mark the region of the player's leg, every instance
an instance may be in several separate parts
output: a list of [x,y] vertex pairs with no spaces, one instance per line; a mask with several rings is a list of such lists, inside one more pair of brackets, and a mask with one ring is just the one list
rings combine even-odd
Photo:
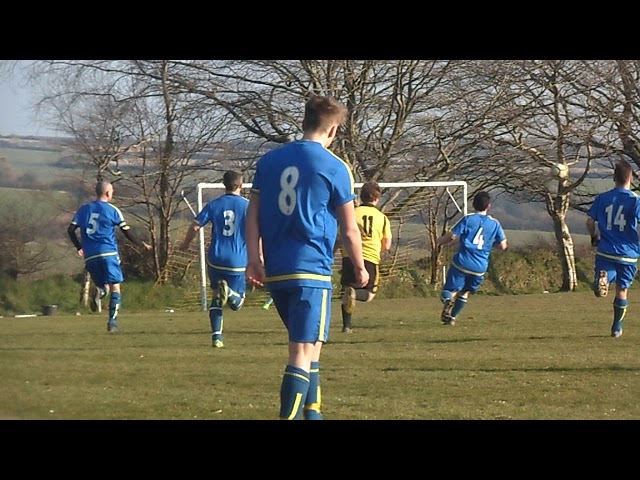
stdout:
[[208,266],[208,271],[211,288],[213,293],[209,308],[209,321],[210,319],[212,347],[216,348],[220,348],[224,347],[223,338],[223,306],[218,294],[221,281],[223,279],[220,273],[216,270]]
[[105,265],[106,273],[104,280],[105,284],[108,285],[109,291],[109,316],[107,324],[107,331],[111,333],[119,333],[118,322],[118,315],[121,304],[121,293],[120,284],[125,280],[122,271],[119,256],[104,257],[103,267]]
[[341,332],[348,333],[352,333],[352,315],[355,308],[356,300],[356,290],[350,285],[355,283],[355,273],[353,264],[348,257],[343,257],[342,262],[341,279],[340,279],[343,290],[343,294],[341,304],[341,312],[343,327]]
[[615,266],[611,261],[600,255],[595,255],[594,280],[592,286],[594,293],[596,297],[606,297],[608,293],[609,284],[614,281],[615,271]]
[[284,290],[273,291],[274,302],[287,329],[289,341],[289,358],[283,377],[280,393],[281,403],[279,417],[283,419],[302,419],[305,408],[310,411],[309,417],[321,418],[320,365],[319,357],[322,345],[328,338],[331,316],[331,289],[298,287]]
[[355,288],[356,301],[363,302],[368,302],[372,301],[376,294],[379,286],[379,266],[365,259],[365,267],[369,275],[369,283],[362,288]]
[[616,271],[616,295],[613,302],[613,322],[611,326],[611,336],[617,338],[621,336],[623,331],[623,321],[625,317],[628,304],[628,290],[632,283],[637,270],[637,265],[619,265]]
[[244,273],[237,275],[224,275],[227,283],[227,305],[234,311],[240,310],[244,304],[246,292],[246,278]]
[[109,333],[119,333],[119,329],[117,324],[118,314],[120,309],[121,303],[121,292],[120,283],[109,284],[110,293],[109,302],[109,317],[107,325],[107,329]]
[[455,297],[455,301],[453,302],[453,306],[450,313],[450,324],[453,325],[461,312],[467,305],[469,294],[475,294],[478,290],[484,278],[483,276],[479,276],[467,274],[465,276],[465,284]]
[[305,420],[322,420],[323,418],[321,407],[321,396],[320,373],[320,354],[323,343],[318,341],[315,346],[314,353],[310,366],[309,388],[305,402],[303,415]]
[[452,264],[451,264],[448,269],[445,283],[441,292],[441,297],[440,297],[443,307],[441,314],[441,322],[446,325],[452,325],[452,312],[457,294],[464,286],[465,277],[463,273]]
[[306,420],[323,420],[321,404],[320,360],[320,356],[323,344],[327,341],[329,335],[331,303],[331,291],[323,289],[314,289],[313,295],[318,299],[311,304],[318,306],[318,310],[312,317],[319,319],[308,323],[317,325],[317,329],[320,333],[319,340],[314,343],[311,360],[310,367],[309,387],[304,404],[304,414],[303,418]]
[[88,271],[95,288],[95,290],[89,294],[89,304],[91,312],[97,312],[101,311],[101,300],[108,294],[108,286],[105,282],[107,271],[105,261],[101,258],[95,258],[85,263],[85,269]]

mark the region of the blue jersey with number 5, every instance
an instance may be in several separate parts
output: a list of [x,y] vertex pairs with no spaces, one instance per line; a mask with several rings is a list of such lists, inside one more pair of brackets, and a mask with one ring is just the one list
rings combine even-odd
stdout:
[[465,216],[452,228],[452,232],[459,238],[459,248],[453,258],[453,262],[462,272],[467,271],[473,274],[480,275],[484,274],[488,267],[490,252],[493,247],[506,239],[506,237],[499,221],[487,214],[473,213]]
[[101,254],[118,252],[115,230],[116,226],[121,228],[126,226],[122,213],[118,208],[106,201],[95,200],[80,207],[73,218],[71,223],[80,227],[81,233],[81,243],[85,259]]
[[636,263],[640,255],[640,249],[638,233],[638,220],[640,216],[640,197],[625,188],[617,187],[595,197],[587,215],[596,222],[600,233],[600,241],[597,248],[597,254],[622,263]]
[[332,288],[331,278],[333,261],[333,250],[338,230],[336,208],[355,199],[353,177],[347,164],[318,142],[301,140],[289,143],[267,153],[258,161],[251,191],[260,197],[259,224],[263,245],[266,279],[270,289],[298,286],[325,288]]

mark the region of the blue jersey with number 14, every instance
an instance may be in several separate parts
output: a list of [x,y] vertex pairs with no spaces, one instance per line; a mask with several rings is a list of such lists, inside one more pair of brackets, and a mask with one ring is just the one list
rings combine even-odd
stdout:
[[638,232],[638,220],[640,216],[640,197],[625,188],[616,187],[595,197],[587,215],[597,223],[601,238],[597,248],[597,254],[622,263],[635,263],[640,256],[640,250]]
[[336,208],[355,199],[353,178],[347,164],[321,144],[314,141],[295,141],[268,152],[258,161],[251,192],[258,194],[260,199],[259,224],[263,245],[266,279],[270,289],[274,289],[296,286],[324,288],[330,289],[332,285],[331,279],[333,260],[333,250],[338,230]]
[[477,275],[481,275],[485,273],[488,267],[490,252],[493,247],[507,238],[499,222],[488,214],[474,213],[465,216],[452,228],[452,232],[459,238],[459,247],[457,252],[452,259],[454,263],[461,271]]

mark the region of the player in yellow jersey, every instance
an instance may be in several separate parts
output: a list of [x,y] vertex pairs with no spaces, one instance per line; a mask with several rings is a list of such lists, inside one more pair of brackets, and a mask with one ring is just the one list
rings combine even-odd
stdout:
[[352,315],[355,309],[356,301],[369,302],[373,300],[379,288],[379,265],[381,258],[381,252],[390,250],[392,238],[390,223],[386,215],[376,208],[381,196],[381,189],[377,182],[371,181],[363,184],[360,193],[361,204],[355,210],[356,217],[362,240],[362,250],[365,267],[369,274],[369,281],[367,285],[361,288],[354,287],[355,277],[353,264],[347,254],[342,251],[342,261],[341,284],[343,288],[343,295],[341,307],[343,324],[342,332],[352,333]]

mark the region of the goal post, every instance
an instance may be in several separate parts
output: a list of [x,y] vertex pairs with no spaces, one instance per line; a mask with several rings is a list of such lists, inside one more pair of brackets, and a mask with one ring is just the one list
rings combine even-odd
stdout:
[[[384,194],[377,206],[390,218],[394,240],[392,247],[393,262],[385,264],[381,263],[381,275],[393,275],[393,271],[399,271],[414,259],[410,252],[424,251],[423,246],[416,247],[416,242],[424,242],[424,233],[428,222],[433,222],[432,215],[445,216],[450,219],[466,215],[468,211],[468,186],[466,181],[419,181],[417,182],[378,182]],[[206,311],[208,307],[209,288],[207,266],[207,251],[209,243],[210,226],[202,228],[198,231],[199,244],[198,258],[200,271],[199,280],[201,310]],[[224,183],[203,183],[197,184],[197,212],[200,212],[207,202],[225,193]],[[243,183],[242,188],[243,195],[248,196],[252,183]],[[334,271],[339,271],[341,262],[339,252],[334,263]],[[358,191],[364,183],[355,183],[355,188],[357,197],[356,202],[360,201]],[[263,301],[268,295],[265,290],[259,301]]]

